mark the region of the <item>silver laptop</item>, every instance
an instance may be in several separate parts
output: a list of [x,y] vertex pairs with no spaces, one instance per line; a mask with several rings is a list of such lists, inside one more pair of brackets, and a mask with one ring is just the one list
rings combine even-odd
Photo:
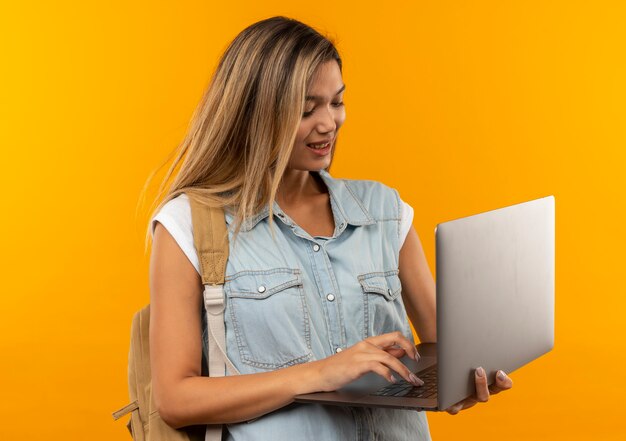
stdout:
[[416,346],[421,358],[417,362],[406,356],[400,360],[426,383],[418,388],[401,379],[393,385],[377,374],[370,373],[334,392],[321,392],[296,396],[296,402],[354,406],[369,406],[441,411],[475,393],[474,369],[481,366],[486,370],[489,385],[495,383],[495,372],[500,368],[508,374],[551,350],[554,344],[554,315],[555,203],[553,195],[527,202],[439,224],[435,230],[436,250],[437,343],[424,343]]

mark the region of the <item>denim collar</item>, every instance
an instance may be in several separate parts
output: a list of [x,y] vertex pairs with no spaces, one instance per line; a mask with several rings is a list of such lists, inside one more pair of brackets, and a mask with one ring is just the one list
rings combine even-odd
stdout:
[[[333,178],[327,171],[323,170],[313,172],[318,174],[326,185],[330,195],[335,223],[339,225],[342,221],[355,226],[368,225],[376,223],[365,207],[363,202],[354,192],[350,187],[349,180],[337,179]],[[257,214],[250,218],[242,224],[241,231],[249,231],[255,227],[259,222],[269,216],[269,206],[267,203],[264,208]],[[281,209],[275,200],[273,204],[274,215],[284,222],[290,222],[284,220],[289,218]],[[232,214],[226,211],[226,222],[230,225],[234,218]]]

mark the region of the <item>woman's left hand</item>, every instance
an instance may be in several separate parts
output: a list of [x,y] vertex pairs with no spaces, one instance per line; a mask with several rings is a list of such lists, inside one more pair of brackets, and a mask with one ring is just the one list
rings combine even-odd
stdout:
[[473,395],[453,405],[445,411],[454,416],[462,410],[470,408],[479,402],[486,402],[489,400],[490,394],[496,394],[504,390],[510,389],[513,384],[512,380],[503,371],[499,370],[496,375],[496,383],[490,386],[487,385],[487,379],[484,368],[480,367],[475,370],[475,375],[476,393]]

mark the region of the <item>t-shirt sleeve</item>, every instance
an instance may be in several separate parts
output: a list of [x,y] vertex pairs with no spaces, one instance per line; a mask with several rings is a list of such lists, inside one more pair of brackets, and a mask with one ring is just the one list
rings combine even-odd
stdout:
[[407,203],[401,200],[402,204],[402,210],[400,228],[400,248],[401,248],[412,225],[414,215],[414,211],[412,207]]
[[193,227],[191,215],[191,208],[187,194],[182,194],[167,202],[152,219],[150,231],[152,237],[158,220],[167,230],[190,261],[200,275],[199,260],[194,246],[193,231]]

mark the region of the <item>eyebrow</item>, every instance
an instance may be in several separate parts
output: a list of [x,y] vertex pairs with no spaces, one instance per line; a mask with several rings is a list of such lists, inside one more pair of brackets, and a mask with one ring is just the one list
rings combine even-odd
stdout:
[[[309,96],[308,94],[305,98],[305,100],[319,100],[323,99],[323,97],[315,95]],[[335,94],[335,96],[345,90],[346,86],[345,83]]]

